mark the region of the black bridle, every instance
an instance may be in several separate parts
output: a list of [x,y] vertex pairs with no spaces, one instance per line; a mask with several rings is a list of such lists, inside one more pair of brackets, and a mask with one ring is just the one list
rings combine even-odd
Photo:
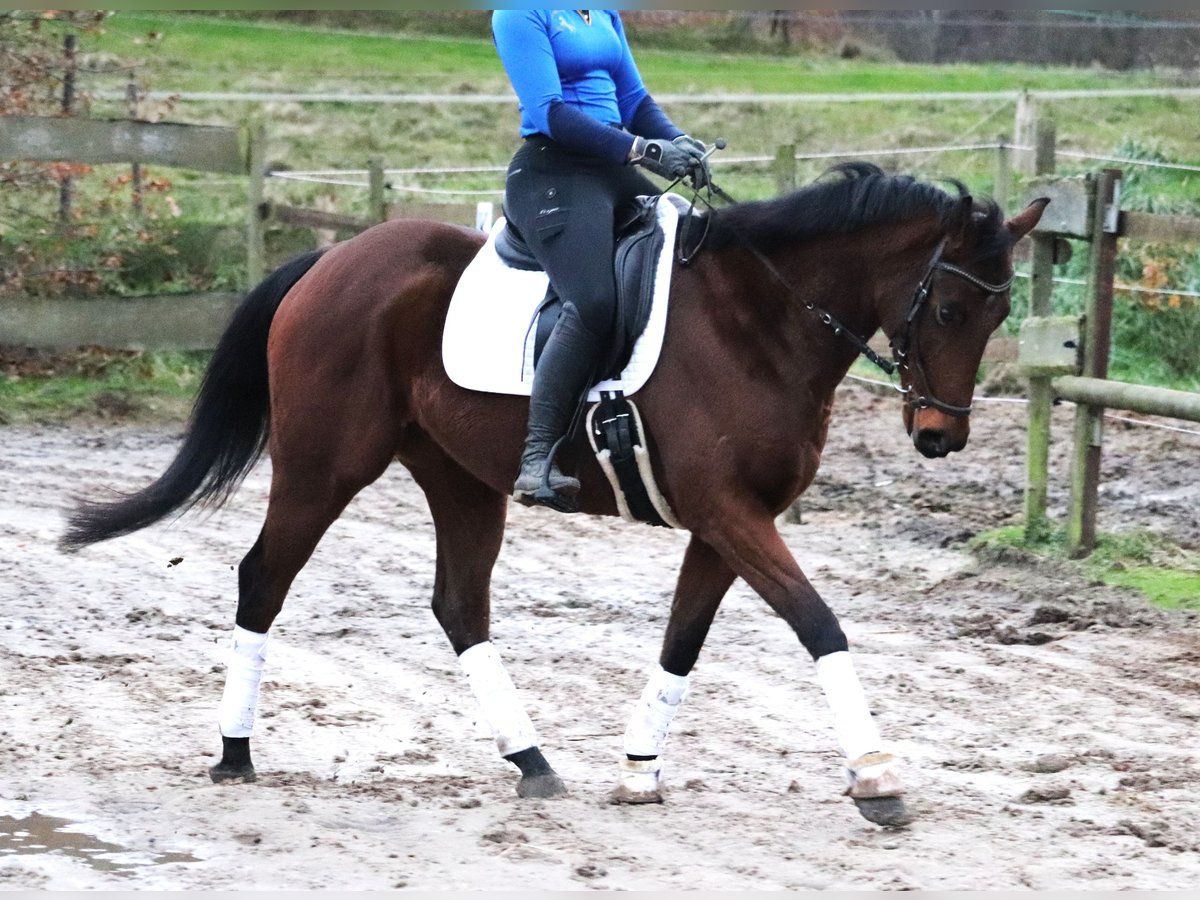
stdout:
[[[938,399],[933,393],[918,352],[914,352],[913,329],[918,324],[937,273],[946,272],[964,280],[988,296],[1004,293],[1010,289],[1014,279],[1010,277],[1002,283],[991,283],[941,258],[949,239],[944,236],[935,249],[911,298],[902,321],[903,330],[889,341],[892,352],[892,360],[884,359],[870,347],[867,341],[838,321],[833,315],[800,296],[768,257],[742,236],[738,235],[741,242],[787,292],[798,300],[838,337],[847,341],[863,356],[890,377],[898,371],[910,372],[909,385],[896,388],[905,398],[905,405],[914,410],[933,408],[953,417],[964,418],[971,414],[974,405],[958,406]],[[685,266],[691,263],[699,252],[708,233],[708,221],[705,221],[702,233],[690,252],[686,249],[688,227],[684,229],[678,249],[678,261]],[[690,226],[691,214],[698,200],[711,210],[715,210],[710,200],[701,195],[700,189],[693,188],[692,208],[688,210],[686,221]],[[706,176],[706,186],[710,197],[714,194],[729,203],[736,202]],[[668,189],[681,181],[677,179]],[[916,389],[923,384],[923,392]]]
[[[890,375],[898,368],[910,372],[910,385],[900,389],[906,398],[906,405],[915,410],[933,408],[953,417],[964,418],[971,414],[973,405],[961,406],[947,403],[933,395],[929,379],[921,363],[919,352],[913,352],[913,330],[923,312],[937,271],[944,271],[963,279],[989,296],[1002,293],[1010,289],[1013,282],[1012,276],[1003,283],[990,283],[959,267],[941,260],[948,238],[943,238],[938,244],[912,297],[903,319],[903,330],[890,341],[894,363],[884,370]],[[923,385],[923,392],[917,389]]]
[[935,250],[910,300],[902,321],[902,331],[890,339],[892,360],[885,359],[872,349],[866,340],[840,322],[831,314],[798,294],[769,258],[746,240],[741,241],[780,285],[838,337],[847,341],[859,353],[890,377],[900,370],[910,372],[910,384],[896,389],[905,396],[906,405],[915,410],[933,408],[957,418],[966,418],[972,411],[973,405],[959,406],[938,399],[933,393],[918,352],[914,352],[913,330],[918,324],[937,273],[943,271],[965,280],[989,296],[1008,291],[1014,281],[1012,277],[1001,283],[991,283],[957,266],[941,260],[948,239],[943,238]]

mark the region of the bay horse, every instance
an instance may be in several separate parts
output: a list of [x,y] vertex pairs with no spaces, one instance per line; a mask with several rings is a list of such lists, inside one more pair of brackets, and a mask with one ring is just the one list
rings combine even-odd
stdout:
[[[869,821],[895,826],[909,822],[896,760],[882,744],[836,617],[805,576],[778,532],[774,520],[809,486],[817,470],[838,384],[861,351],[873,355],[865,342],[881,328],[890,339],[904,397],[901,417],[917,451],[942,458],[967,444],[974,381],[986,342],[1008,313],[1013,245],[1035,227],[1047,201],[1037,200],[1007,222],[995,202],[974,200],[957,181],[957,192],[854,162],[779,198],[730,205],[698,214],[686,232],[705,235],[702,250],[674,269],[664,344],[657,368],[636,397],[652,450],[654,476],[679,525],[690,532],[657,665],[629,720],[614,801],[661,802],[661,761],[667,734],[719,604],[737,576],[743,578],[791,628],[813,659],[845,760],[846,792]],[[426,494],[436,535],[436,570],[432,607],[493,730],[500,755],[520,769],[519,796],[553,797],[567,790],[540,750],[536,732],[490,639],[490,586],[525,430],[528,399],[466,390],[448,380],[439,349],[449,301],[459,276],[485,241],[475,229],[419,220],[389,220],[327,250],[304,254],[268,275],[237,308],[206,370],[181,448],[158,480],[119,500],[82,503],[71,516],[60,546],[68,550],[135,531],[198,505],[220,506],[267,448],[273,468],[265,523],[238,570],[238,603],[219,718],[224,754],[210,772],[214,781],[254,780],[250,744],[268,633],[297,574],[350,500],[398,459]],[[565,456],[581,479],[580,512],[611,516],[619,511],[608,482],[579,434]]]

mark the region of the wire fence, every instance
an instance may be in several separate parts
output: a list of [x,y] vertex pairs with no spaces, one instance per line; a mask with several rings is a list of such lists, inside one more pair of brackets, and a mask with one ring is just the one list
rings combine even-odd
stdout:
[[[1120,292],[1162,296],[1175,296],[1193,299],[1200,299],[1200,292],[1181,289],[1163,288],[1154,288],[1137,285],[1114,283],[1113,289]],[[1052,278],[1054,284],[1077,286],[1087,286],[1086,279],[1061,277]],[[1023,279],[1027,279],[1031,277],[1030,273],[1023,271],[1016,271],[1013,276]]]
[[[948,153],[983,152],[1003,150],[1030,151],[1035,148],[1027,145],[998,142],[982,142],[899,148],[862,148],[794,153],[795,161],[816,161],[841,159],[939,155]],[[364,189],[369,189],[368,169],[324,169],[307,171],[271,171],[267,175],[278,180]],[[460,175],[500,174],[506,171],[506,165],[475,165],[392,168],[383,170],[385,178],[415,177],[442,177]],[[1200,172],[1200,166],[1076,151],[1057,150],[1056,155],[1069,158],[1183,172]],[[386,186],[389,190],[417,195],[479,197],[502,197],[504,192],[500,188],[484,189],[435,188],[388,181]],[[1200,299],[1200,291],[1117,283],[1113,288],[1120,292],[1156,296]],[[713,158],[714,167],[756,166],[776,163],[776,157],[764,155]],[[1086,286],[1085,279],[1054,277],[1055,285]],[[1001,111],[1003,107],[988,114],[967,131],[973,131]],[[1025,280],[1031,277],[1027,271],[1017,271],[1014,276]]]
[[[1032,145],[993,142],[913,147],[869,148],[842,149],[816,152],[796,152],[793,157],[796,161],[815,161],[848,158],[875,158],[963,152],[980,152],[1004,150],[1033,151]],[[342,186],[367,187],[368,170],[364,169],[326,169],[302,171],[272,171],[267,174],[272,178]],[[1060,157],[1190,173],[1200,172],[1200,165],[1194,165],[1078,151],[1057,150],[1056,155]],[[386,168],[385,175],[389,177],[408,176],[435,176],[502,173],[507,170],[505,165]],[[711,161],[714,167],[772,164],[777,157],[768,155],[714,157]],[[990,113],[983,122],[997,114]],[[467,195],[475,191],[462,191]],[[347,181],[353,177],[361,180]]]

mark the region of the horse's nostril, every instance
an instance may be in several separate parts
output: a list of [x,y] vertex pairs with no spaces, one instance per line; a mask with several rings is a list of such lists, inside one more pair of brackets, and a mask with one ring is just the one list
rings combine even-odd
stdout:
[[939,429],[919,429],[914,435],[914,443],[919,452],[929,458],[937,458],[946,456],[950,451],[946,433]]

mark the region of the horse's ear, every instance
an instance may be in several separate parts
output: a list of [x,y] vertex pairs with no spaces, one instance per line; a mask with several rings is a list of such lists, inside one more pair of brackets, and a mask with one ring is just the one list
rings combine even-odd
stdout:
[[1031,231],[1039,222],[1046,207],[1050,202],[1050,198],[1042,197],[1034,200],[1021,212],[1006,222],[1005,226],[1011,234],[1013,243],[1017,242]]

